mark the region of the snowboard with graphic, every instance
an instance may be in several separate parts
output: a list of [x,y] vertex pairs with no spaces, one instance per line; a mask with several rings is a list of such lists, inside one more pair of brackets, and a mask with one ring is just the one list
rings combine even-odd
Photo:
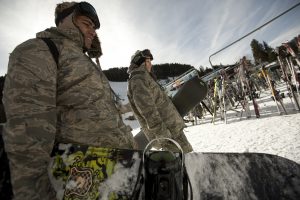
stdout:
[[117,149],[94,147],[81,145],[63,144],[57,144],[53,150],[52,157],[49,169],[49,173],[50,179],[57,193],[57,198],[67,200],[79,200],[84,199],[86,200],[101,199],[105,200],[130,199],[132,194],[133,188],[140,163],[141,153],[140,151]]
[[[189,153],[185,155],[185,162],[187,170],[192,186],[194,199],[208,200],[209,199],[241,199],[245,200],[256,199],[299,199],[300,191],[300,165],[290,160],[278,156],[258,153]],[[142,151],[93,147],[65,144],[60,144],[52,158],[51,164],[49,168],[49,174],[57,192],[59,199],[104,199],[115,200],[119,199],[126,200],[131,199],[141,165]],[[143,199],[142,194],[140,199]]]

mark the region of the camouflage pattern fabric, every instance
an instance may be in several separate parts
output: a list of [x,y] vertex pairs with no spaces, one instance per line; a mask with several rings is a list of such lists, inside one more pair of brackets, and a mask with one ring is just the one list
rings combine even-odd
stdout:
[[[71,143],[107,147],[134,148],[133,137],[131,133],[131,128],[125,125],[114,103],[110,88],[109,83],[103,72],[98,67],[83,51],[83,37],[78,29],[63,29],[51,28],[37,34],[37,38],[29,40],[17,46],[10,56],[4,90],[3,101],[7,118],[7,122],[4,129],[3,138],[10,165],[14,199],[28,199],[32,200],[41,199],[55,199],[55,193],[49,181],[47,170],[54,141],[66,143]],[[54,41],[59,50],[59,62],[57,66],[46,44],[40,38],[49,38]]]
[[[129,200],[132,194],[141,162],[141,151],[137,151],[121,149],[102,148],[68,144],[58,144],[55,155],[52,159],[52,163],[49,171],[50,177],[57,192],[57,198],[67,200],[79,200],[83,199],[88,200],[102,199],[109,200]],[[127,170],[130,170],[129,175]]]
[[[145,67],[145,63],[144,63],[138,67],[136,65],[132,64],[129,68],[130,79],[128,81],[128,98],[131,105],[133,111],[141,126],[142,130],[145,134],[149,141],[156,138],[162,137],[171,138],[177,141],[181,146],[186,153],[192,151],[192,148],[186,137],[183,132],[185,125],[183,120],[170,99],[167,95],[158,84],[151,76]],[[169,150],[177,149],[173,144],[166,143],[162,145]]]

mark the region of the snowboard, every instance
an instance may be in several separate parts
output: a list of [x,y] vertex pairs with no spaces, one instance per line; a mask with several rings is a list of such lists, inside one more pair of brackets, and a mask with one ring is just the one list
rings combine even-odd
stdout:
[[[179,114],[183,117],[186,115],[205,98],[208,92],[208,88],[206,83],[198,76],[198,72],[194,69],[189,71],[168,85],[164,86],[165,91],[170,97]],[[149,142],[144,133],[141,131],[133,137],[137,144],[139,149],[144,149],[148,142]],[[173,91],[176,90],[176,92]]]
[[193,69],[192,69],[182,74],[182,75],[171,82],[163,86],[163,88],[165,92],[171,99],[176,108],[182,117],[183,116],[184,116],[203,100],[206,96],[208,91],[207,84],[200,78],[197,70]]
[[[192,186],[193,196],[193,200],[230,199],[256,200],[261,199],[299,199],[300,195],[300,165],[288,159],[274,155],[258,153],[189,153],[185,155],[185,163],[188,175]],[[95,199],[116,200],[118,199],[127,200],[131,199],[136,184],[138,180],[138,173],[141,166],[142,150],[137,150],[115,149],[65,144],[59,144],[53,157],[49,169],[49,175],[56,191],[58,199]],[[145,199],[141,193],[140,200]]]
[[199,78],[198,76],[194,76],[194,77],[187,81],[172,98],[172,101],[181,116],[185,116],[186,115],[197,105],[206,97],[208,90],[206,83]]

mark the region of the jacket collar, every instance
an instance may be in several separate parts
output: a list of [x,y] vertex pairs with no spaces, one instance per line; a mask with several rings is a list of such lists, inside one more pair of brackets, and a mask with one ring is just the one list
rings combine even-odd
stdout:
[[53,27],[50,28],[36,34],[36,37],[39,38],[44,38],[57,39],[61,39],[66,38],[72,41],[78,46],[83,49],[84,43],[83,35],[81,33],[77,28],[71,28],[65,29]]
[[141,71],[142,72],[147,72],[148,73],[147,69],[146,68],[145,63],[141,64],[140,66],[134,65],[136,64],[131,64],[128,69],[127,73],[130,74],[133,72]]

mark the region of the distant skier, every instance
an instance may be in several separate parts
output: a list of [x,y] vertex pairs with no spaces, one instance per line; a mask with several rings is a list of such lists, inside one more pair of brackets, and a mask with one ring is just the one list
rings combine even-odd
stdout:
[[[153,77],[151,60],[154,58],[148,49],[145,50],[136,52],[132,57],[130,66],[128,70],[129,75],[128,86],[128,98],[133,111],[141,126],[142,130],[145,134],[148,140],[150,140],[161,137],[171,138],[177,141],[181,146],[185,152],[194,151],[183,132],[185,125],[183,120],[177,111],[171,100],[158,84]],[[173,145],[163,144],[163,147],[172,151]]]

